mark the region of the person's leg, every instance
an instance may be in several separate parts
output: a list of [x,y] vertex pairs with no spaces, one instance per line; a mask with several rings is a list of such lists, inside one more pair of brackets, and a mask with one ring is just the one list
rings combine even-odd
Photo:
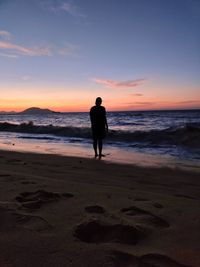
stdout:
[[103,144],[102,139],[98,139],[98,145],[99,153],[99,157],[102,157],[102,152]]
[[97,149],[97,139],[93,139],[93,146],[95,154],[95,158],[96,157],[98,156]]

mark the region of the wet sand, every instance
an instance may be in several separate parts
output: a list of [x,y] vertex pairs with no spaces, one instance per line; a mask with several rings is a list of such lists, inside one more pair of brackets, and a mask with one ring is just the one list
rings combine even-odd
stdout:
[[186,266],[193,267],[200,267],[200,233],[199,229],[200,221],[200,173],[178,169],[139,167],[130,165],[110,163],[93,159],[73,157],[67,157],[45,154],[21,153],[5,151],[0,151],[0,267],[40,267],[44,266],[55,267],[78,267],[101,267],[182,267]]

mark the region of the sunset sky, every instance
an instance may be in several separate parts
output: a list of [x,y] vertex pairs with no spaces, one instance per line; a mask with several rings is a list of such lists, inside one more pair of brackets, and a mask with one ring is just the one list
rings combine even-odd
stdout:
[[94,103],[96,97],[101,96],[103,100],[103,105],[109,110],[135,110],[200,108],[200,0],[195,0],[0,0],[0,111],[20,111],[26,108],[34,106],[42,108],[50,108],[57,111],[87,111]]

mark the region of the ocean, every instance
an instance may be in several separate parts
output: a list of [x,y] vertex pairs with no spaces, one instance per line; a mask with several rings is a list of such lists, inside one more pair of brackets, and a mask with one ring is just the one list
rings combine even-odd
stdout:
[[[200,169],[200,110],[189,110],[171,111],[133,111],[107,112],[107,117],[109,128],[109,132],[104,143],[104,149],[106,156],[105,160],[132,164],[160,166],[160,164],[176,167],[190,167]],[[47,115],[40,115],[0,114],[0,148],[4,149],[69,155],[92,157],[93,155],[89,113],[83,112],[75,113],[58,113]]]

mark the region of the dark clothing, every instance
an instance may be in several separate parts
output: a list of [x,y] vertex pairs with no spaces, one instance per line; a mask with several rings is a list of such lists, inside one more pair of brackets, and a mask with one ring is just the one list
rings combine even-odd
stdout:
[[106,134],[106,127],[107,123],[106,116],[106,111],[104,107],[102,106],[93,106],[90,111],[90,115],[92,130],[93,139],[101,139],[105,138]]

